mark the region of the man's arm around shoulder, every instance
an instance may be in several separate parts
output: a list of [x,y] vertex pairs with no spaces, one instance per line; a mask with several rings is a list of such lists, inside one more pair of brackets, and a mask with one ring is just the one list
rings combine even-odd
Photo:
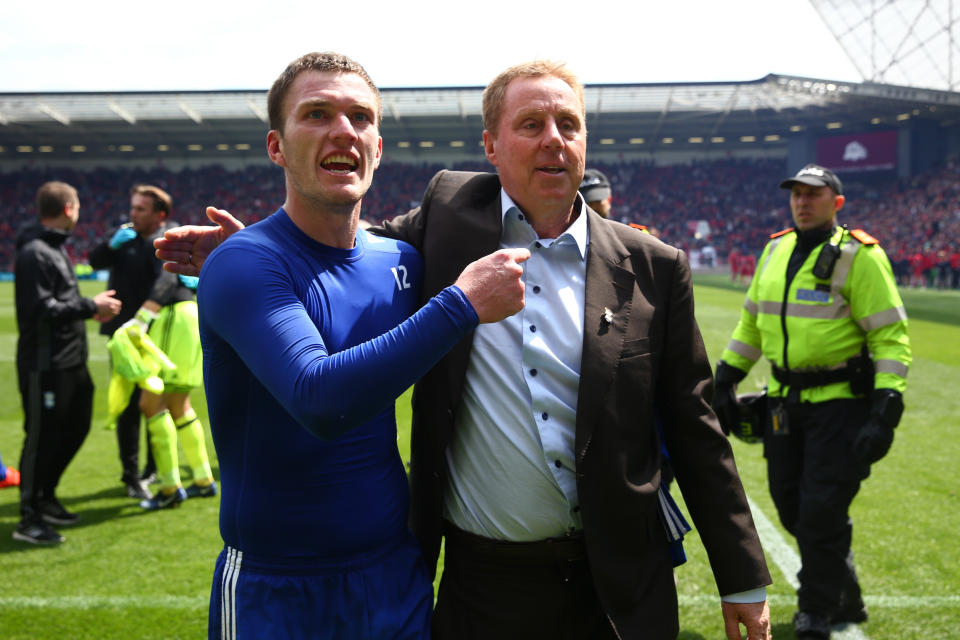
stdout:
[[454,208],[477,206],[477,199],[484,202],[493,195],[499,194],[500,186],[499,178],[492,173],[440,170],[430,181],[419,206],[407,213],[396,217],[380,226],[369,229],[374,233],[407,242],[422,252],[424,244],[432,202],[436,199]]
[[444,177],[446,170],[440,170],[430,181],[419,206],[404,214],[395,217],[379,226],[375,226],[368,229],[373,233],[406,242],[415,247],[418,251],[422,250],[429,204],[437,185]]

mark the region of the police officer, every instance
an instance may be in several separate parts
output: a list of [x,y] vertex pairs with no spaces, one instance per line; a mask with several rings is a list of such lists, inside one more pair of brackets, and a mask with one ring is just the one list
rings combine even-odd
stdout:
[[[612,190],[610,182],[604,173],[597,169],[586,169],[579,190],[588,206],[603,217],[610,220],[612,213]],[[659,238],[660,234],[656,228],[649,228],[645,225],[634,223],[629,223],[630,226]]]
[[612,191],[610,183],[607,177],[600,171],[596,169],[586,169],[579,190],[588,206],[605,218],[609,218],[612,210]]
[[903,409],[902,394],[911,357],[905,313],[889,261],[875,239],[863,231],[837,226],[836,214],[845,203],[841,182],[831,170],[810,163],[779,186],[790,191],[790,205],[795,227],[774,234],[762,253],[735,331],[718,364],[714,407],[725,429],[738,429],[739,418],[735,387],[762,355],[771,362],[772,378],[769,383],[769,418],[763,438],[771,494],[784,528],[797,538],[802,563],[794,627],[798,639],[828,639],[832,624],[866,621],[867,615],[852,561],[849,507],[870,467],[887,453]]

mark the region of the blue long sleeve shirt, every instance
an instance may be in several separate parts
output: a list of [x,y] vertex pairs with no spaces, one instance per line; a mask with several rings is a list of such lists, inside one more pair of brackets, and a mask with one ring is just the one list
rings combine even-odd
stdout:
[[226,544],[249,553],[267,556],[308,556],[346,560],[395,543],[406,533],[409,498],[407,481],[397,448],[394,400],[478,324],[473,308],[458,287],[449,287],[416,312],[423,267],[421,257],[407,244],[358,231],[354,249],[340,249],[318,243],[301,232],[283,210],[231,237],[209,256],[202,270],[198,292],[205,385],[212,432],[220,467],[221,495],[220,530]]

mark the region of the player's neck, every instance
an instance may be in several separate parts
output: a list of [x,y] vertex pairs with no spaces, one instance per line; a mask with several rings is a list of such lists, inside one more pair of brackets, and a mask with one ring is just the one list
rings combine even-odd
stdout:
[[355,236],[359,218],[360,208],[360,202],[342,207],[320,206],[310,206],[301,202],[292,202],[289,197],[284,208],[291,220],[301,231],[314,240],[329,246],[346,249],[353,249],[355,242]]

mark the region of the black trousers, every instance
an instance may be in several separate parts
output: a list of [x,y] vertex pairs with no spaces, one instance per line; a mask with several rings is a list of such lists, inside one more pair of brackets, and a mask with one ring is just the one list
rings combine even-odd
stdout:
[[[139,459],[141,420],[141,412],[139,406],[141,391],[140,387],[135,387],[127,406],[117,419],[116,432],[118,447],[118,453],[122,468],[121,482],[128,483],[138,482],[140,476]],[[147,433],[147,459],[144,471],[155,471],[155,465],[149,443],[149,433]]]
[[24,522],[39,518],[39,503],[46,498],[53,498],[61,477],[70,462],[76,454],[89,432],[93,406],[94,386],[87,367],[83,364],[72,368],[43,372],[18,369],[18,379],[24,414],[25,437],[21,457],[20,511]]
[[596,595],[583,541],[578,537],[523,543],[500,542],[473,535],[446,524],[444,566],[433,619],[433,640],[603,640],[618,638]]
[[827,616],[862,603],[860,589],[852,560],[852,522],[849,515],[849,508],[860,487],[862,472],[852,456],[852,442],[869,415],[869,401],[851,399],[786,405],[789,433],[774,436],[768,428],[764,443],[764,452],[767,459],[769,488],[781,522],[797,540],[802,564],[799,574],[798,606],[800,610]]

